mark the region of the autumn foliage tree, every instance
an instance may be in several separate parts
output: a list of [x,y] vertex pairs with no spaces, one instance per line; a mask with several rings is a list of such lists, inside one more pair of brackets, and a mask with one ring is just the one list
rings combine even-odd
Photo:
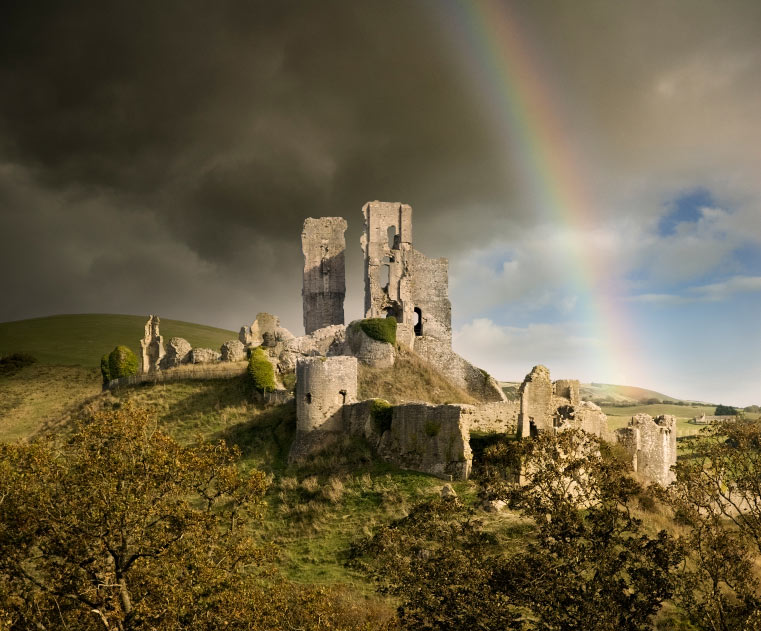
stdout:
[[[663,601],[673,594],[676,567],[682,556],[676,541],[664,532],[651,533],[629,508],[641,490],[620,462],[608,455],[598,439],[575,429],[513,443],[505,441],[486,448],[478,477],[487,499],[506,501],[524,516],[529,527],[518,546],[503,548],[483,527],[475,511],[450,500],[434,500],[415,507],[408,516],[383,528],[354,548],[354,565],[367,567],[382,587],[403,599],[398,615],[404,628],[418,631],[468,629],[494,630],[521,629],[604,631],[615,629],[634,631],[649,628]],[[523,474],[520,485],[515,478],[519,468]]]
[[0,444],[0,605],[9,628],[64,628],[69,624],[78,629],[206,628],[221,608],[229,609],[231,591],[246,590],[245,579],[266,565],[267,551],[254,545],[236,523],[257,508],[266,488],[266,477],[257,470],[243,476],[235,466],[236,453],[222,444],[207,444],[192,448],[180,446],[158,428],[143,410],[130,406],[101,412],[78,424],[72,435],[62,442],[50,438],[30,445]]
[[761,422],[738,422],[711,424],[700,436],[689,441],[690,457],[680,460],[676,466],[677,480],[663,495],[674,511],[674,517],[685,529],[686,547],[691,553],[680,574],[679,588],[675,598],[695,627],[712,631],[761,631],[761,587],[756,569],[761,558]]

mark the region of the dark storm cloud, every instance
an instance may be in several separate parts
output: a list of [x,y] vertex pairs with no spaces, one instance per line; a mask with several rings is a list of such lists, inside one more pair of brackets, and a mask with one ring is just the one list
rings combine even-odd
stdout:
[[[415,208],[415,244],[428,255],[453,258],[453,296],[475,246],[527,252],[518,288],[540,284],[550,277],[563,284],[564,275],[547,263],[544,277],[536,275],[547,255],[514,246],[548,241],[533,231],[549,210],[530,205],[530,185],[516,179],[514,164],[525,159],[488,95],[506,86],[480,84],[468,63],[494,64],[497,74],[484,76],[499,84],[501,61],[482,59],[458,39],[466,25],[453,23],[452,3],[381,0],[354,2],[223,1],[92,2],[5,2],[0,23],[0,255],[2,268],[0,320],[69,311],[158,312],[162,315],[236,327],[263,308],[280,314],[289,328],[300,329],[301,225],[306,216],[341,215],[348,219],[349,312],[356,317],[361,297],[359,259],[360,207],[367,199],[404,200]],[[607,221],[623,216],[658,217],[664,192],[722,180],[722,170],[756,182],[758,125],[750,124],[758,112],[759,6],[752,2],[693,2],[687,9],[677,3],[592,1],[572,2],[511,3],[534,63],[566,133]],[[465,282],[484,297],[492,290],[477,275]]]
[[[24,185],[3,210],[6,234],[33,242],[6,248],[2,257],[12,261],[17,247],[41,256],[48,251],[57,264],[43,273],[38,264],[15,267],[9,292],[16,295],[0,309],[0,320],[48,311],[97,309],[97,299],[87,299],[96,284],[104,309],[148,311],[167,294],[186,289],[175,268],[178,249],[217,269],[218,281],[234,288],[246,284],[252,293],[271,293],[277,306],[298,309],[300,258],[298,238],[304,217],[335,214],[350,217],[349,247],[357,250],[361,204],[371,198],[403,200],[415,204],[417,217],[433,216],[442,199],[451,204],[464,188],[503,188],[492,164],[488,132],[451,67],[435,23],[410,3],[181,2],[145,3],[122,2],[18,3],[8,8],[0,25],[0,158],[8,167],[0,185],[5,190]],[[242,317],[239,308],[226,318],[218,309],[197,304],[187,318],[223,318],[230,327]],[[136,267],[150,266],[157,282],[134,285]],[[23,293],[27,284],[50,285],[47,297]],[[34,238],[18,228],[30,221],[38,226]],[[79,243],[80,251],[74,256],[63,240]],[[108,220],[94,222],[84,206]],[[61,301],[57,287],[66,286],[68,299]],[[109,265],[104,265],[100,249],[107,249]],[[46,215],[57,216],[55,232]],[[13,223],[20,212],[27,221]]]

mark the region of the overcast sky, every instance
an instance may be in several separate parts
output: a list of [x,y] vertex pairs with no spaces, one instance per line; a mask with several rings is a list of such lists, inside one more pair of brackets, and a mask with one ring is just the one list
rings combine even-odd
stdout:
[[[456,350],[503,380],[520,380],[537,362],[547,364],[554,376],[649,387],[673,396],[747,405],[761,399],[761,2],[536,1],[519,3],[426,1],[214,2],[4,2],[0,34],[0,321],[63,313],[150,313],[237,330],[259,311],[273,312],[296,334],[302,333],[300,227],[308,216],[341,215],[349,221],[347,318],[361,317],[361,206],[368,200],[402,201],[413,205],[415,247],[429,256],[448,256]],[[544,151],[563,147],[589,203],[583,223],[565,212],[561,193],[550,208],[532,181],[531,134],[509,110],[521,95],[521,81],[510,82],[508,50],[523,52],[524,86],[534,81],[558,127]],[[519,43],[491,32],[487,15],[514,27]],[[549,187],[558,171],[543,174]]]

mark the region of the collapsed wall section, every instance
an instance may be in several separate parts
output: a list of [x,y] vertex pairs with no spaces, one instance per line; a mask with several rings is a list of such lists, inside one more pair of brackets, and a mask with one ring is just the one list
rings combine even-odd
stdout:
[[345,233],[347,226],[346,220],[340,217],[323,217],[318,219],[306,218],[302,233],[302,250],[305,258],[303,276],[303,315],[306,335],[324,327],[344,324],[345,274]]
[[140,340],[141,350],[141,372],[146,373],[153,372],[160,369],[160,363],[165,354],[163,338],[160,334],[160,318],[156,315],[150,315],[145,325],[144,338]]
[[669,415],[658,416],[654,418],[646,414],[636,414],[630,421],[628,426],[617,430],[616,435],[618,443],[624,447],[630,456],[633,469],[646,479],[662,486],[666,486],[675,480],[675,475],[671,468],[676,462],[677,457],[676,436],[676,417]]
[[520,409],[518,417],[518,437],[523,438],[537,435],[538,432],[553,429],[553,422],[554,410],[552,405],[553,393],[553,387],[550,377],[550,371],[544,366],[538,365],[526,376],[519,389],[520,399]]
[[410,403],[393,407],[392,419],[390,429],[384,432],[378,446],[378,453],[385,459],[404,468],[459,480],[468,479],[472,466],[472,454],[469,442],[469,421],[465,417],[468,413],[467,409],[457,405],[441,405],[435,406],[423,403]]

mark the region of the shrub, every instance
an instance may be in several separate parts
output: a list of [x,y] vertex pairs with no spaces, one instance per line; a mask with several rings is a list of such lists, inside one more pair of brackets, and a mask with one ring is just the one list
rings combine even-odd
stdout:
[[119,344],[110,354],[108,360],[110,379],[116,379],[136,375],[139,367],[138,360],[132,350],[125,346]]
[[251,351],[248,368],[248,374],[255,389],[260,392],[273,391],[276,387],[274,376],[274,370],[272,365],[267,358],[265,353],[259,346]]
[[103,384],[106,385],[111,379],[110,373],[109,358],[109,354],[107,353],[101,357],[100,367],[102,376]]
[[377,398],[372,401],[370,409],[371,418],[374,426],[377,432],[382,435],[386,431],[390,429],[392,420],[393,412],[391,404],[387,400]]
[[361,320],[359,323],[361,330],[369,337],[378,341],[392,344],[396,343],[397,320],[393,317],[385,318],[372,318]]
[[18,371],[27,366],[37,362],[37,359],[33,356],[27,353],[16,352],[0,358],[0,375],[8,375],[13,374]]

